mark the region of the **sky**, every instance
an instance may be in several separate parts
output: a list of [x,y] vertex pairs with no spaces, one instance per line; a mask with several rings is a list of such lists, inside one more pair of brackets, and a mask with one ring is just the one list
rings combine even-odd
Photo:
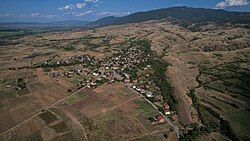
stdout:
[[57,21],[72,20],[93,21],[104,17],[111,16],[124,16],[133,13],[141,11],[146,11],[155,9],[172,7],[179,6],[197,7],[202,8],[222,9],[230,11],[243,11],[250,12],[250,0],[0,0],[0,22],[46,22]]

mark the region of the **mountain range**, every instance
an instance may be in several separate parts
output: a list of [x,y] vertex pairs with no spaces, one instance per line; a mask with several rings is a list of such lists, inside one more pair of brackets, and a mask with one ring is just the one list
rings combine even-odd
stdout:
[[0,29],[13,29],[36,28],[73,28],[77,27],[86,28],[94,28],[107,26],[112,25],[119,25],[129,23],[135,23],[148,21],[153,20],[169,19],[177,21],[185,22],[198,23],[207,23],[209,22],[224,23],[228,22],[233,23],[250,24],[250,12],[238,12],[228,11],[217,9],[194,8],[188,7],[172,7],[170,8],[166,8],[154,10],[143,12],[139,12],[129,15],[122,17],[117,17],[111,16],[102,18],[96,21],[91,22],[89,21],[81,21],[77,20],[63,21],[45,23],[33,22],[20,22],[4,23],[0,23]]
[[235,12],[222,10],[212,9],[197,8],[185,7],[170,7],[172,8],[167,8],[148,11],[144,12],[140,12],[129,15],[122,17],[116,17],[112,16],[103,18],[93,22],[87,24],[86,26],[91,27],[101,27],[111,25],[119,25],[129,23],[135,23],[148,21],[153,20],[158,20],[170,18],[182,21],[187,21],[195,23],[199,23],[216,22],[221,23],[219,22],[226,23],[224,22],[239,23],[250,23],[250,12]]

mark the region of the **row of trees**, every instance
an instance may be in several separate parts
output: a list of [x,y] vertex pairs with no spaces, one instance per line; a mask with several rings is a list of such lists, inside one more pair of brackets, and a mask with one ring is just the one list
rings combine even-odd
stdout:
[[145,56],[150,55],[147,62],[143,63],[144,67],[146,65],[151,65],[153,70],[153,74],[150,79],[151,79],[160,90],[161,95],[163,96],[163,100],[169,104],[171,108],[171,109],[176,111],[176,109],[178,102],[176,98],[174,97],[173,93],[173,89],[166,75],[166,72],[167,68],[169,65],[168,63],[160,59],[158,55],[154,52],[151,49],[151,45],[149,40],[137,40],[139,41],[134,41],[130,44],[140,46],[141,49],[144,53]]
[[173,93],[173,89],[166,75],[166,71],[168,66],[170,65],[166,63],[166,62],[159,59],[152,58],[147,62],[152,66],[154,74],[151,76],[151,78],[156,85],[160,90],[164,100],[165,101],[169,104],[171,109],[176,111],[176,109],[178,102],[176,98],[174,97]]

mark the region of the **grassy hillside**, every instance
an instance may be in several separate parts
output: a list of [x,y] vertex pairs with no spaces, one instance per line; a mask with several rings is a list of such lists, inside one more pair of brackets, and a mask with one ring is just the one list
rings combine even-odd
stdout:
[[183,21],[187,21],[190,23],[202,23],[213,22],[224,23],[228,22],[233,23],[249,23],[250,21],[250,13],[248,12],[231,12],[222,10],[208,9],[201,8],[179,7],[173,7],[171,8],[167,8],[155,10],[144,12],[140,12],[132,14],[127,16],[121,17],[107,17],[88,24],[87,25],[87,26],[92,27],[99,27],[111,25],[117,25],[129,23],[136,23],[148,21],[153,20],[158,20],[171,18],[172,20],[175,19],[174,21],[178,20]]

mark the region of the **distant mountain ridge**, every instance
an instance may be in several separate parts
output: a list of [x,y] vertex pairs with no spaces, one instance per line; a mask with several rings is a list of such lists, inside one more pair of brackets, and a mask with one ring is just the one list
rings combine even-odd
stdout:
[[66,28],[77,27],[81,27],[91,22],[89,21],[85,21],[73,20],[69,20],[67,21],[63,21],[49,22],[45,23],[37,22],[12,22],[0,23],[0,29],[18,29],[35,28],[53,28],[57,27],[60,28],[64,27]]
[[143,22],[151,20],[159,20],[168,18],[172,18],[177,19],[183,21],[188,21],[197,23],[212,22],[221,22],[242,23],[250,23],[250,12],[235,12],[222,10],[214,9],[197,8],[185,7],[173,7],[169,8],[166,8],[154,10],[143,12],[138,12],[127,16],[121,17],[116,17],[112,16],[103,18],[93,22],[86,24],[87,27],[93,27],[91,28],[100,27],[111,25],[117,25],[129,23],[134,23]]
[[111,16],[103,18],[93,22],[76,20],[62,21],[42,23],[40,22],[12,22],[0,23],[0,30],[17,29],[43,28],[47,29],[48,28],[56,28],[60,29],[67,28],[71,29],[76,28],[94,28],[107,26],[112,25],[119,25],[129,23],[136,23],[148,21],[153,20],[157,20],[168,19],[176,21],[182,21],[194,23],[204,23],[211,22],[224,23],[228,22],[233,23],[241,23],[250,24],[250,12],[235,12],[216,9],[195,8],[189,7],[170,7],[172,8],[167,8],[152,10],[150,11],[133,13],[133,14],[122,17],[117,17]]

